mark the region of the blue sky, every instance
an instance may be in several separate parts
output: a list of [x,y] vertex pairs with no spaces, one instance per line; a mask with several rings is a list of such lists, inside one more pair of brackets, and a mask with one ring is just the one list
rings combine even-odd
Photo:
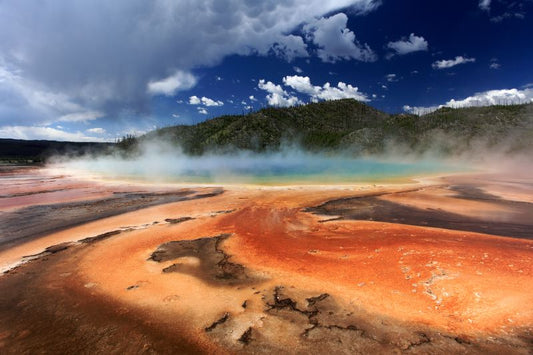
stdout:
[[126,134],[139,134],[158,127],[180,124],[193,124],[219,115],[241,113],[267,106],[287,106],[321,100],[353,97],[387,112],[426,112],[444,105],[459,107],[505,102],[527,102],[533,100],[533,20],[533,0],[483,0],[430,1],[424,0],[304,0],[282,1],[192,0],[44,1],[21,1],[11,0],[0,2],[0,137],[7,138],[109,141]]

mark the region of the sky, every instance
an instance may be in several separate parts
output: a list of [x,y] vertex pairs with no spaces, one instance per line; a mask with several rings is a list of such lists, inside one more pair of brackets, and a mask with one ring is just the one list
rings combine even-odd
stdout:
[[196,123],[225,114],[242,114],[268,106],[286,107],[324,100],[353,98],[390,113],[425,113],[443,106],[461,107],[533,101],[533,0],[460,0],[438,1],[416,0],[175,0],[68,0],[1,0],[0,5],[0,138],[41,139],[80,141],[113,141],[127,134],[139,135],[159,127]]

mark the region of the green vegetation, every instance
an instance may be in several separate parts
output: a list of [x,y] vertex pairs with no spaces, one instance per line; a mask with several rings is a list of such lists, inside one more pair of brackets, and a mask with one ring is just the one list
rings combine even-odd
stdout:
[[139,142],[155,139],[157,141],[164,139],[179,147],[189,154],[200,154],[210,151],[250,150],[258,152],[276,150],[286,143],[298,145],[305,149],[313,151],[347,151],[354,154],[381,153],[393,146],[420,153],[431,149],[441,153],[460,153],[483,146],[490,148],[499,147],[514,151],[531,150],[533,139],[533,104],[505,106],[475,107],[458,109],[442,108],[430,114],[419,116],[408,114],[391,115],[375,109],[365,104],[352,99],[334,100],[287,108],[267,108],[244,115],[228,115],[219,117],[191,126],[178,126],[162,128],[139,138]]

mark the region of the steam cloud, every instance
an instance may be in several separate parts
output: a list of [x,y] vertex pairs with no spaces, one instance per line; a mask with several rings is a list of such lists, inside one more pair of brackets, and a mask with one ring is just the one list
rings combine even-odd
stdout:
[[144,144],[139,155],[129,158],[113,155],[56,160],[54,164],[77,174],[84,174],[115,179],[134,179],[153,182],[213,183],[218,184],[245,183],[260,184],[321,183],[351,183],[375,181],[432,173],[457,170],[452,164],[430,159],[404,160],[381,157],[356,158],[347,154],[339,154],[309,153],[294,147],[286,147],[277,152],[265,153],[240,152],[224,154],[209,154],[193,157],[182,153],[169,145],[154,142]]

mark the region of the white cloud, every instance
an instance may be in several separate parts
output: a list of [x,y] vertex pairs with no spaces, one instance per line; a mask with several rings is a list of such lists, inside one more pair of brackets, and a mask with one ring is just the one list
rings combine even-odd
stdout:
[[[50,127],[34,126],[4,126],[0,128],[0,137],[7,137],[17,139],[24,139],[28,140],[37,139],[67,141],[74,141],[97,142],[106,141],[106,139],[93,136],[88,136],[79,131],[73,133]],[[99,132],[91,132],[95,134]]]
[[197,107],[197,109],[198,113],[206,115],[208,114],[208,112],[205,108],[201,107]]
[[489,68],[492,69],[498,69],[502,66],[497,62],[492,62],[491,64],[490,62]]
[[323,61],[332,63],[343,59],[347,60],[354,59],[361,61],[368,62],[375,61],[377,57],[367,44],[362,45],[356,40],[354,32],[347,28],[348,17],[342,12],[327,18],[321,18],[306,24],[303,28],[307,38],[311,41],[319,48],[317,52],[318,57]]
[[322,87],[312,85],[309,77],[295,75],[293,76],[287,76],[283,78],[284,85],[288,86],[299,92],[310,96],[312,101],[325,100],[333,100],[347,98],[353,98],[360,101],[370,101],[367,95],[359,91],[357,87],[339,81],[336,87],[327,82]]
[[222,101],[216,100],[211,99],[206,97],[198,98],[198,97],[194,95],[189,98],[189,104],[194,105],[198,105],[202,104],[209,107],[212,106],[223,106],[224,104]]
[[485,11],[490,11],[491,0],[480,0],[479,3],[479,8]]
[[223,106],[224,104],[223,102],[218,100],[216,101],[212,99],[206,97],[202,97],[201,100],[204,105],[209,107],[210,106]]
[[89,133],[101,134],[105,134],[106,132],[107,131],[103,128],[99,127],[94,127],[96,128],[87,129],[86,131]]
[[482,106],[502,104],[515,104],[533,101],[533,89],[517,90],[519,89],[502,89],[500,90],[492,90],[479,93],[461,100],[451,100],[445,104],[451,107],[459,107]]
[[296,66],[294,66],[293,69],[296,73],[300,73],[299,74],[303,72],[304,71],[300,68]]
[[403,55],[414,52],[421,51],[428,51],[428,42],[421,36],[417,36],[413,33],[411,33],[408,39],[404,38],[400,40],[393,42],[388,43],[387,47],[395,51],[399,55]]
[[257,101],[257,99],[253,96],[255,95],[250,95],[249,98],[251,102]]
[[283,78],[283,84],[292,88],[298,92],[306,94],[310,96],[316,96],[322,89],[321,87],[312,85],[309,77],[303,76],[293,75],[295,76],[287,76]]
[[[270,81],[266,82],[264,79],[260,79],[258,85],[261,90],[265,90],[269,93],[266,98],[269,105],[279,107],[288,107],[303,103],[295,96],[290,96],[280,85],[276,85]],[[244,100],[242,104],[246,104]]]
[[397,82],[399,80],[396,74],[392,73],[390,74],[388,74],[384,77],[386,78],[388,82]]
[[79,112],[67,114],[60,117],[55,121],[59,122],[85,122],[97,119],[102,117],[105,115],[101,112],[97,111],[88,111],[84,112]]
[[[259,88],[268,92],[268,93],[282,95],[287,95],[286,91],[282,89],[282,87],[271,82],[272,81],[265,82],[265,80],[264,79],[260,79],[258,85]],[[244,105],[245,104],[247,103],[243,101]]]
[[432,66],[435,69],[445,69],[453,67],[457,65],[469,63],[471,62],[475,62],[476,58],[471,58],[460,56],[456,56],[456,58],[455,59],[447,60],[440,60],[433,63]]
[[474,94],[474,95],[461,100],[457,100],[453,99],[442,105],[438,105],[426,107],[418,107],[404,106],[404,111],[418,114],[421,113],[428,113],[443,107],[461,108],[468,107],[499,105],[530,103],[533,102],[533,89],[527,89],[521,90],[513,88],[514,89],[509,89],[491,90]]
[[201,104],[201,101],[199,97],[198,99],[198,97],[194,95],[189,98],[189,104],[192,105],[197,105]]
[[181,116],[179,114],[173,113],[172,116],[174,118],[180,118]]
[[[287,76],[283,78],[283,84],[291,88],[300,94],[304,94],[310,97],[311,101],[328,100],[333,100],[347,98],[353,98],[360,101],[369,101],[368,96],[358,90],[358,88],[346,83],[340,82],[334,87],[328,82],[321,86],[314,86],[309,77],[295,75],[293,76]],[[258,85],[259,88],[268,92],[267,100],[270,105],[283,107],[292,106],[303,103],[297,96],[291,95],[279,85],[261,79]]]
[[158,81],[150,81],[147,86],[147,90],[151,95],[157,95],[173,96],[176,92],[190,89],[197,84],[197,79],[192,73],[188,72],[177,70],[174,74],[163,79]]

